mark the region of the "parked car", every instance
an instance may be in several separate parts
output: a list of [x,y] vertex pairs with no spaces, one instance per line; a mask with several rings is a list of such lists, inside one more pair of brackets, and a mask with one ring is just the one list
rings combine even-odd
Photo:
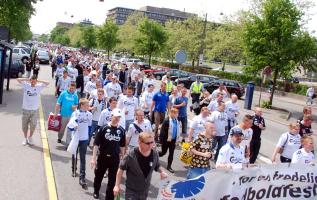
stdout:
[[151,69],[150,65],[146,63],[142,62],[138,62],[137,64],[140,68],[140,70],[142,70]]
[[185,85],[184,86],[188,89],[189,89],[192,83],[196,81],[197,78],[199,78],[199,80],[203,83],[210,83],[215,82],[213,81],[220,79],[216,76],[207,75],[199,74],[192,74],[191,76],[187,77],[185,77],[179,78],[175,80],[175,84],[181,83]]
[[126,62],[126,63],[129,68],[132,64],[136,64],[140,62],[141,62],[141,60],[136,58],[129,58]]
[[204,88],[209,92],[211,93],[219,87],[222,82],[226,87],[231,96],[233,93],[237,95],[239,99],[245,94],[245,89],[242,84],[241,84],[237,81],[224,79],[215,80],[215,81],[211,83],[206,83],[204,84]]
[[47,51],[38,50],[37,53],[38,58],[40,63],[50,64],[49,63],[49,59],[50,61],[49,54]]
[[[21,60],[13,60],[11,64],[10,73],[10,78],[15,78],[22,77],[25,72],[25,67]],[[4,73],[5,73],[5,77],[7,78],[8,73],[9,59],[7,59],[6,62]]]
[[189,77],[195,74],[193,74],[193,73],[181,70],[178,70],[174,71],[174,73],[171,73],[171,79],[174,83],[175,81],[175,80],[180,78]]
[[12,59],[13,61],[17,60],[21,60],[23,63],[27,63],[25,62],[29,59],[30,55],[26,50],[23,49],[25,48],[16,47],[14,49],[13,47],[12,55]]
[[[160,73],[157,72],[161,72],[165,73],[170,70],[169,68],[161,67],[156,67],[158,68],[154,68],[143,70],[144,73],[147,74],[151,73],[154,74],[155,78],[158,80],[160,80],[162,77]],[[155,73],[158,73],[156,77],[155,74]]]
[[170,76],[175,76],[178,70],[176,69],[168,69],[170,70],[166,70],[158,71],[153,73],[155,78],[158,80],[162,80],[160,79],[168,72],[172,75]]

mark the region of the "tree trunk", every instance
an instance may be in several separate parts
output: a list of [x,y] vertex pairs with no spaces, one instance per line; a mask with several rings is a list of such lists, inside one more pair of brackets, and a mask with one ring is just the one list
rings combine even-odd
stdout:
[[148,60],[150,68],[151,66],[151,52],[149,55],[149,60]]
[[225,63],[226,65],[225,61],[222,61],[222,65],[223,63],[222,67],[222,71],[225,71]]
[[110,57],[110,50],[108,48],[107,52],[108,50],[107,54],[108,53],[107,57],[108,61]]
[[270,96],[269,105],[271,105],[272,107],[273,98],[276,86],[276,84],[278,73],[278,68],[275,68],[273,74],[273,83],[272,90]]
[[195,59],[192,59],[192,67],[194,68],[195,63]]

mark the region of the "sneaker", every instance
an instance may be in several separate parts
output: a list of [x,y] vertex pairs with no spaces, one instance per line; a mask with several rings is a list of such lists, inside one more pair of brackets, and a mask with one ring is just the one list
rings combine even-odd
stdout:
[[94,193],[93,195],[94,199],[99,199],[99,194],[98,193]]
[[28,142],[26,138],[25,138],[22,143],[22,145],[26,145]]
[[62,142],[60,138],[59,140],[58,138],[57,143],[61,143]]
[[28,137],[27,139],[27,143],[30,145],[33,145],[34,144],[33,141],[32,137]]
[[167,167],[167,170],[172,173],[176,172],[170,167]]

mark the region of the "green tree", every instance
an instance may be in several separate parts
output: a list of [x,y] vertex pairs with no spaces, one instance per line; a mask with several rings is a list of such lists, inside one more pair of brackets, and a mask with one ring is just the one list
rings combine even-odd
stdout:
[[136,39],[135,40],[136,51],[143,55],[148,55],[148,60],[150,66],[151,63],[151,59],[154,54],[159,53],[162,49],[168,38],[168,37],[162,25],[161,25],[156,22],[146,19],[144,19],[139,25],[137,29],[138,31],[138,35]]
[[[261,6],[262,6],[258,13],[250,15],[246,22],[246,26],[244,36],[244,41],[245,51],[249,64],[253,67],[251,67],[254,72],[258,73],[266,66],[271,66],[273,71],[273,89],[271,93],[269,104],[272,105],[273,98],[277,78],[282,74],[292,71],[300,61],[299,57],[303,55],[296,55],[297,51],[297,48],[305,48],[300,41],[301,39],[301,30],[300,21],[303,15],[300,9],[293,3],[289,0],[265,0]],[[311,51],[308,48],[307,51]]]
[[96,34],[95,29],[94,27],[89,25],[90,26],[84,26],[82,29],[82,45],[87,48],[90,49],[96,47]]
[[118,38],[121,42],[116,46],[116,50],[121,51],[133,53],[135,50],[134,41],[137,36],[137,28],[140,22],[145,19],[144,15],[142,13],[138,12],[134,12],[128,17],[126,22],[122,25],[119,28],[118,34]]
[[61,26],[58,26],[54,27],[50,34],[50,41],[54,43],[60,43],[61,39],[68,30],[66,27]]
[[67,31],[66,32],[65,34],[70,38],[70,45],[74,47],[78,47],[77,48],[81,46],[82,40],[82,26],[79,24],[75,24],[74,26]]
[[181,24],[179,21],[171,20],[165,24],[165,29],[167,33],[168,37],[168,39],[165,45],[164,46],[162,53],[162,57],[171,61],[172,62],[173,62],[176,51],[179,50],[179,44],[178,46],[179,40],[179,36],[181,25]]
[[30,30],[29,21],[31,17],[32,14],[34,14],[34,9],[33,4],[37,2],[37,0],[0,0],[0,25],[4,26],[8,28],[10,32],[11,39],[22,40],[24,40],[31,39],[32,35]]
[[98,46],[103,49],[107,50],[108,55],[108,59],[109,59],[110,53],[110,51],[114,49],[119,42],[120,42],[118,38],[118,33],[119,27],[111,21],[106,21],[97,31],[97,38]]
[[49,36],[46,34],[41,34],[38,39],[38,41],[43,42],[48,42]]

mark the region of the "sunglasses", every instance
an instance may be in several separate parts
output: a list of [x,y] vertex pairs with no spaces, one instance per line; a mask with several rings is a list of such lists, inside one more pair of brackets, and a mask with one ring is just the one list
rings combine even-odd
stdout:
[[154,144],[154,141],[148,142],[143,142],[143,141],[141,142],[147,145],[149,145]]

